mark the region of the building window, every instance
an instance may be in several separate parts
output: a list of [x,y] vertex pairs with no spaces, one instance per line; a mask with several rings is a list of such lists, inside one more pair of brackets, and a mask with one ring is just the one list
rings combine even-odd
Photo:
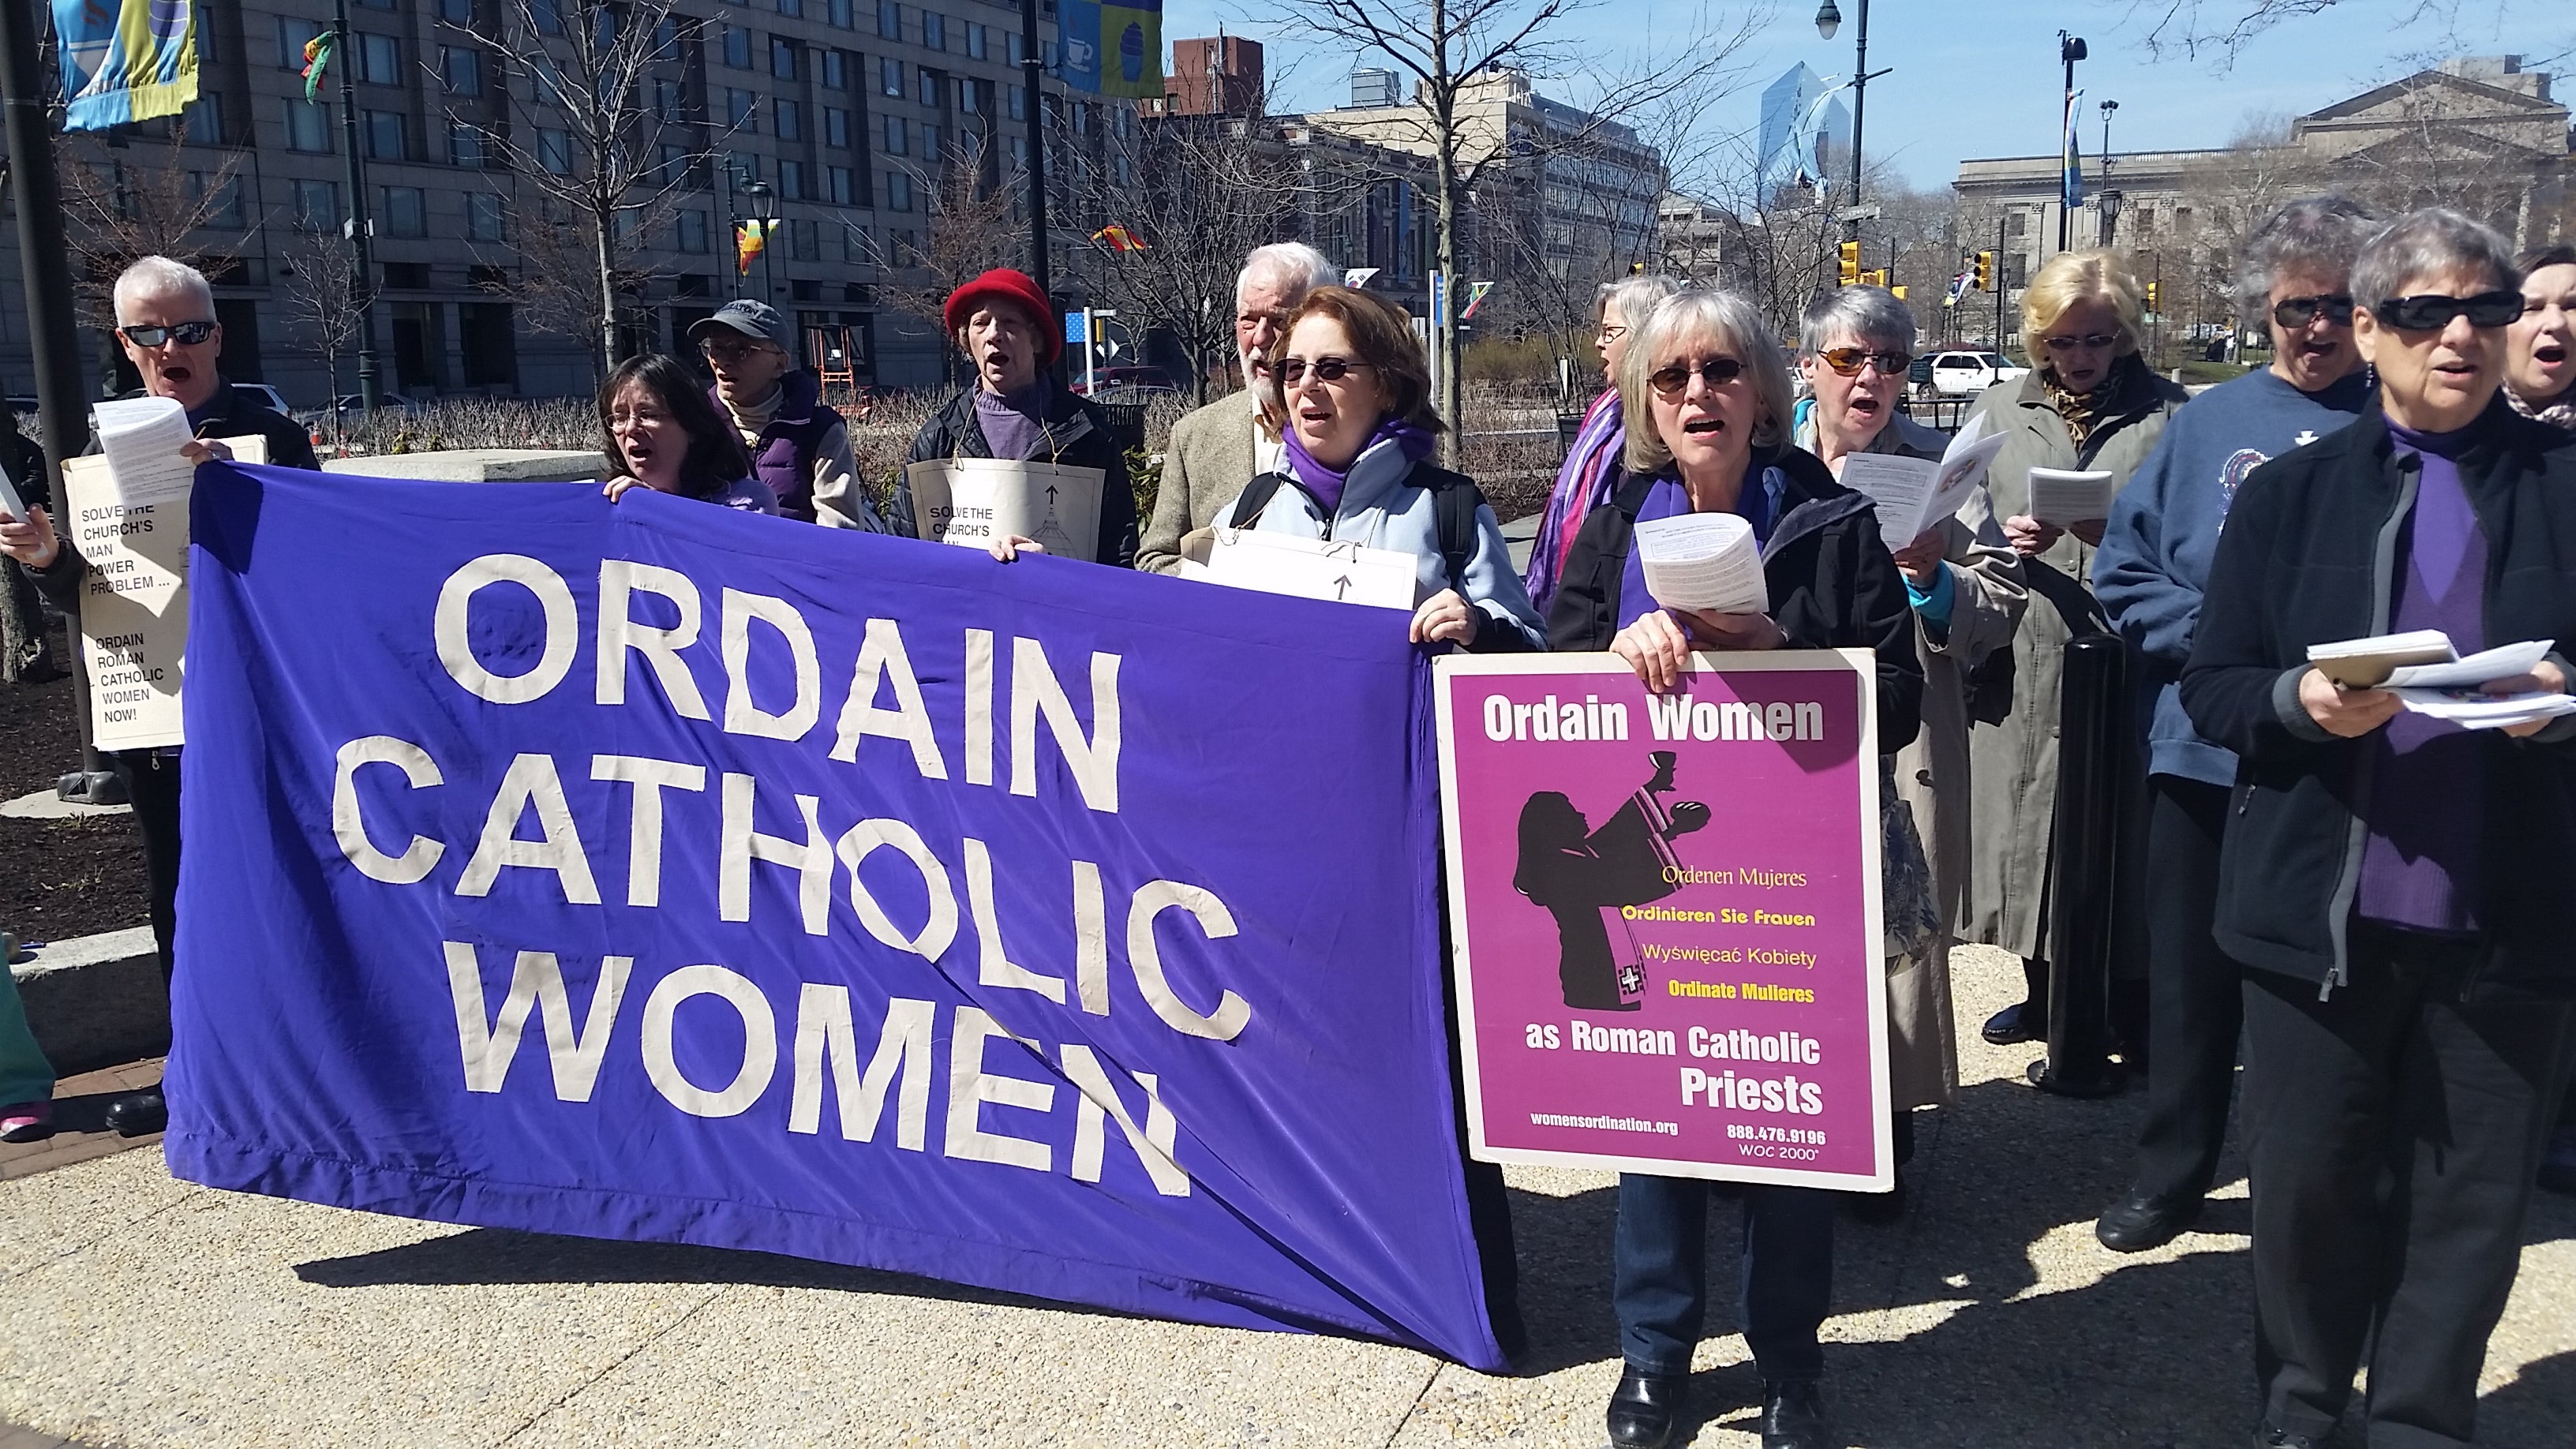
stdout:
[[977,83],[965,77],[958,77],[956,82],[957,96],[957,108],[963,113],[974,114],[978,109],[976,87]]
[[484,136],[480,129],[470,124],[454,123],[448,129],[449,162],[457,167],[480,168],[487,164]]
[[683,210],[678,213],[676,223],[676,250],[686,254],[704,254],[710,252],[710,213],[704,210]]
[[947,17],[936,13],[924,11],[921,17],[923,47],[933,51],[944,51],[947,47]]
[[560,0],[529,0],[528,9],[541,33],[552,35],[564,34],[564,25],[560,9]]
[[386,9],[390,10],[397,8],[396,0],[360,0],[361,4],[371,8]]
[[936,161],[941,153],[941,132],[938,126],[926,123],[921,126],[919,139],[920,153],[926,161]]
[[897,0],[878,0],[877,11],[877,31],[882,38],[896,40],[902,39],[901,20],[901,8]]
[[854,24],[854,11],[853,0],[828,0],[827,12],[829,24],[837,28],[850,29]]
[[[787,225],[788,255],[792,260],[821,261],[817,223],[809,219],[791,219]],[[808,282],[791,284],[797,287],[819,287],[819,283]]]
[[880,83],[883,94],[889,97],[902,98],[907,94],[905,83],[903,62],[890,57],[880,57]]
[[906,213],[912,209],[912,179],[909,174],[899,171],[891,171],[887,178],[887,209]]
[[798,101],[786,99],[773,100],[774,134],[782,141],[799,142],[804,139],[801,105]]
[[798,78],[798,46],[793,40],[783,37],[773,37],[770,52],[770,66],[774,79],[793,81]]
[[828,89],[841,90],[849,88],[847,53],[836,49],[822,51],[822,84]]
[[317,232],[336,230],[340,224],[338,188],[335,182],[316,180],[296,180],[294,186],[295,224],[300,231]]
[[805,171],[802,161],[783,159],[778,164],[779,178],[777,188],[779,196],[786,200],[806,200]]
[[332,149],[329,111],[323,105],[290,98],[287,102],[285,116],[287,145],[290,150],[306,152],[326,152]]
[[776,0],[776,8],[781,15],[802,19],[804,11],[802,0]]
[[733,185],[738,188],[749,182],[759,180],[762,175],[761,159],[757,154],[736,152],[728,154],[727,163],[727,174]]
[[186,136],[205,143],[220,144],[226,139],[224,129],[220,94],[206,89],[184,109],[180,124]]
[[358,80],[372,84],[394,85],[399,83],[399,43],[395,37],[361,32],[356,35],[357,65],[356,74]]
[[242,210],[239,176],[227,178],[210,203],[206,201],[206,191],[210,178],[205,172],[188,172],[185,179],[186,191],[191,200],[205,202],[200,224],[209,227],[237,227],[241,226]]
[[491,193],[469,193],[466,197],[467,235],[473,241],[500,242],[504,233],[504,200],[500,195]]
[[751,42],[749,32],[741,27],[729,24],[721,26],[724,62],[729,68],[748,69],[751,65]]
[[367,111],[363,115],[367,154],[372,159],[399,161],[408,159],[407,118],[402,113],[385,111]]
[[1014,121],[1024,121],[1026,117],[1026,94],[1024,86],[1014,84],[1007,89],[1006,111],[1009,118]]
[[420,237],[426,235],[424,194],[421,188],[388,186],[381,190],[384,229],[388,235],[398,237]]
[[940,74],[924,66],[919,73],[919,102],[925,106],[936,107],[941,104],[944,88]]
[[756,97],[753,92],[739,89],[729,89],[727,93],[728,119],[731,126],[747,134],[755,134],[758,129],[756,121]]
[[303,47],[325,28],[320,22],[281,16],[277,20],[279,51],[278,63],[281,68],[300,73],[307,64]]
[[439,7],[440,18],[452,24],[461,25],[471,24],[474,19],[474,0],[440,0]]
[[840,166],[826,167],[826,175],[828,195],[826,199],[833,204],[845,206],[853,204],[854,194],[854,176],[851,168]]
[[470,47],[444,46],[440,50],[442,78],[448,91],[459,96],[480,96],[483,91],[479,52]]
[[1023,32],[1016,30],[1007,31],[1009,43],[1009,62],[1015,65],[1022,64],[1026,58]]
[[553,175],[569,175],[572,169],[572,148],[569,133],[559,129],[539,128],[536,133],[536,160],[540,168]]
[[966,26],[966,34],[968,53],[971,59],[981,61],[989,58],[991,27],[970,23]]
[[904,117],[889,115],[884,118],[884,150],[887,154],[899,156],[908,154],[909,123]]
[[850,113],[845,109],[827,107],[822,110],[824,125],[824,141],[826,145],[837,148],[847,148],[850,144]]

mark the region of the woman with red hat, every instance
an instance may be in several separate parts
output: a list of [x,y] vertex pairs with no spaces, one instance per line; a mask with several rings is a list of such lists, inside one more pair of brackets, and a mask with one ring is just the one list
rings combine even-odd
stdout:
[[[916,436],[907,461],[968,457],[1041,462],[1100,470],[1104,473],[1095,562],[1131,568],[1138,549],[1138,524],[1123,453],[1100,407],[1065,390],[1051,371],[1061,349],[1061,333],[1054,310],[1031,277],[1007,268],[991,270],[958,288],[944,304],[944,323],[975,369],[976,381],[926,422]],[[892,532],[919,537],[908,479],[898,477],[889,522]],[[1006,538],[993,545],[995,556],[1007,561],[1019,550],[1043,551],[1026,539]]]

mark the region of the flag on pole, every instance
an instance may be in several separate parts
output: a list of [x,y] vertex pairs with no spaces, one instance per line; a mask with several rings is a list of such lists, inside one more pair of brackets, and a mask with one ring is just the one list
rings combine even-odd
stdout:
[[736,248],[739,274],[746,276],[765,249],[768,230],[772,224],[757,220],[741,220],[736,222]]
[[1056,76],[1069,89],[1115,98],[1158,99],[1165,94],[1162,67],[1162,0],[1060,0],[1058,11],[1059,53]]
[[2083,92],[2078,90],[2067,93],[2064,113],[2062,203],[2065,210],[2072,212],[2083,204],[2084,194],[2079,142],[2077,129],[2078,103]]
[[66,130],[93,130],[178,114],[200,94],[193,0],[51,0],[66,106],[64,124]]
[[1953,278],[1943,302],[1945,308],[1957,307],[1969,288],[1972,277],[1972,270],[1962,270]]
[[1495,285],[1495,282],[1470,282],[1468,303],[1459,315],[1461,321],[1471,319],[1478,307]]
[[302,49],[307,64],[300,74],[305,84],[305,97],[308,102],[319,102],[319,91],[328,65],[335,53],[336,33],[327,29],[310,38]]
[[1091,240],[1095,245],[1116,253],[1139,252],[1147,249],[1145,243],[1123,224],[1113,223],[1092,234]]

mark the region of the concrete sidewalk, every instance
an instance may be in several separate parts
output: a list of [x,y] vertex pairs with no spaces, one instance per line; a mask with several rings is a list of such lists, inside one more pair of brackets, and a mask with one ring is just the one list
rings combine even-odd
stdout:
[[[170,1180],[154,1147],[0,1183],[0,1422],[99,1446],[1078,1445],[1596,1445],[1618,1362],[1607,1295],[1612,1192],[1604,1175],[1515,1169],[1517,1223],[1534,1351],[1529,1377],[1500,1380],[1374,1343],[1168,1325],[794,1259],[447,1227],[199,1189]],[[2018,986],[2018,968],[1989,950],[1956,960],[1966,1092],[1925,1122],[1909,1218],[1892,1227],[1842,1226],[1827,1396],[1845,1432],[1861,1446],[2120,1449],[2244,1444],[2252,1419],[2244,1187],[2236,1167],[2204,1227],[2161,1252],[2122,1259],[2092,1242],[2091,1218],[2125,1183],[2138,1098],[2084,1104],[2040,1096],[2014,1080],[2037,1048],[1988,1049],[1973,1029]],[[2520,1449],[2569,1444],[2576,1399],[2576,1200],[2541,1197],[2529,1225],[2523,1272],[2489,1359],[2484,1440]],[[1711,1329],[1694,1387],[1701,1446],[1752,1446],[1757,1388],[1734,1324],[1735,1223],[1719,1205]]]

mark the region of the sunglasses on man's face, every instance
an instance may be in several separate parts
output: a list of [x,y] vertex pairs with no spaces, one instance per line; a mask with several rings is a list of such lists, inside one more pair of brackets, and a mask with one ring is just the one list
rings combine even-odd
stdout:
[[117,330],[127,341],[140,348],[156,348],[174,340],[183,347],[197,345],[209,340],[218,324],[208,321],[191,321],[168,326],[144,325],[122,327]]
[[1696,375],[1712,390],[1727,385],[1741,375],[1744,363],[1732,357],[1713,357],[1700,362],[1695,366],[1677,361],[1651,373],[1647,381],[1657,393],[1668,398],[1684,393],[1692,376]]
[[2285,298],[2272,305],[2271,316],[2284,329],[2297,330],[2307,326],[2321,314],[2330,325],[2349,326],[2354,308],[2354,300],[2349,294],[2320,294],[2320,295]]
[[2414,331],[2437,331],[2445,328],[2453,318],[2465,316],[2474,328],[2504,327],[2519,317],[2524,307],[2521,293],[2499,290],[2464,298],[2440,294],[2421,294],[2381,301],[2372,311],[2379,321],[2395,329]]
[[1882,376],[1892,377],[1905,373],[1913,360],[1909,354],[1897,351],[1870,351],[1855,347],[1842,347],[1817,354],[1836,374],[1846,377],[1858,376],[1865,364],[1873,365]]

